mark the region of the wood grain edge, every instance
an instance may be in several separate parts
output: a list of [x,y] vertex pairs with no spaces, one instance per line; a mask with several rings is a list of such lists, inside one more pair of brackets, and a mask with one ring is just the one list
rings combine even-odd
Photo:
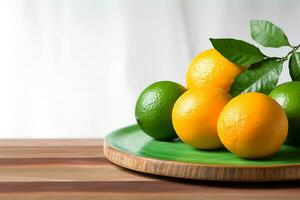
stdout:
[[[167,182],[153,181],[115,181],[82,181],[76,182],[72,181],[62,182],[0,182],[0,194],[5,192],[5,193],[28,192],[26,193],[33,192],[99,192],[122,193],[137,193],[137,191],[140,193],[153,192],[157,191],[164,192],[168,192],[179,193],[182,191],[179,189],[184,189],[185,192],[191,192],[195,193],[204,188],[195,185],[194,186],[178,184],[178,183],[171,184]],[[204,189],[208,190],[207,188]]]
[[73,146],[79,147],[100,146],[104,145],[103,144],[103,139],[101,138],[80,139],[79,138],[63,139],[54,139],[48,138],[50,139],[1,139],[0,142],[0,147],[56,147],[60,146],[67,147],[75,147]]
[[120,151],[108,145],[104,139],[103,146],[104,154],[108,160],[119,166],[133,170],[145,173],[179,178],[200,180],[217,181],[251,182],[260,182],[281,181],[300,180],[300,164],[275,165],[269,166],[247,166],[217,165],[201,164],[187,163],[172,161],[167,161],[142,157]]
[[95,166],[111,164],[103,157],[75,157],[73,158],[69,157],[65,158],[61,158],[57,157],[59,158],[0,158],[0,171],[2,167],[9,167],[7,166],[14,167],[26,167],[24,166],[32,167],[36,165],[64,165],[84,165]]

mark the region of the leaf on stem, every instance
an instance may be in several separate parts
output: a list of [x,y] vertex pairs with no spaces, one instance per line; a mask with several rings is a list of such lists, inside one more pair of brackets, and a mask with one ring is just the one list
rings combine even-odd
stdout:
[[250,25],[251,31],[251,35],[254,40],[263,46],[268,47],[276,47],[274,48],[285,46],[290,46],[290,44],[287,37],[281,28],[280,28],[274,24],[268,21],[262,20],[251,20]]
[[281,74],[283,63],[283,61],[279,61],[276,59],[268,59],[266,60],[265,60],[255,64],[250,68],[244,72],[239,75],[235,80],[232,86],[230,91],[231,95],[236,96],[242,93],[250,92],[254,91],[259,92],[266,94],[269,94],[276,86],[278,82],[280,74]]
[[289,63],[289,72],[291,77],[293,81],[300,81],[300,52],[293,52],[290,58]]
[[262,61],[266,57],[258,48],[253,45],[243,41],[229,38],[225,39],[216,39],[210,38],[210,40],[214,48],[225,57],[232,62],[238,65],[243,66],[248,66],[255,63]]

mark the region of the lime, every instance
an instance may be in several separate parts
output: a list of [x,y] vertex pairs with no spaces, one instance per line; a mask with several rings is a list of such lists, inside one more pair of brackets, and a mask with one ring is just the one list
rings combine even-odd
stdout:
[[270,93],[270,96],[274,99],[282,106],[286,113],[288,118],[289,126],[288,135],[285,143],[287,144],[294,145],[300,145],[300,81],[293,81],[291,82],[285,83],[278,86]]
[[135,116],[138,124],[143,131],[155,139],[160,140],[171,140],[177,137],[177,136],[172,124],[172,110],[175,103],[178,98],[184,93],[186,89],[184,87],[177,83],[169,81],[161,81],[152,84],[145,89],[140,95],[137,101],[135,109]]

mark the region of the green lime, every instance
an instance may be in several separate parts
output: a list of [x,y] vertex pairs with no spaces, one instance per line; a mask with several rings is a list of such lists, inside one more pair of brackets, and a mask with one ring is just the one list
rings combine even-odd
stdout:
[[286,113],[288,118],[289,126],[288,135],[285,143],[287,144],[294,145],[300,145],[300,81],[294,81],[286,83],[285,83],[278,86],[270,93],[270,96],[274,99],[282,106]]
[[152,84],[145,89],[140,95],[137,101],[135,111],[135,116],[138,124],[143,131],[155,139],[160,140],[171,140],[177,137],[177,136],[172,124],[172,110],[175,103],[178,98],[184,93],[186,89],[184,87],[177,83],[169,81],[161,81]]

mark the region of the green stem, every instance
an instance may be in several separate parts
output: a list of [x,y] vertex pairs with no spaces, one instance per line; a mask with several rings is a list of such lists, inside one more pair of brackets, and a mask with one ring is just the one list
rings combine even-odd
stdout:
[[297,46],[293,47],[294,50],[298,50],[300,48],[300,44]]
[[285,56],[280,59],[284,61],[288,60],[289,56],[294,52],[298,50],[300,48],[300,44],[296,46],[291,46],[292,48],[292,50]]
[[295,51],[293,50],[292,51],[291,50],[288,54],[281,59],[284,61],[288,60],[289,56]]

